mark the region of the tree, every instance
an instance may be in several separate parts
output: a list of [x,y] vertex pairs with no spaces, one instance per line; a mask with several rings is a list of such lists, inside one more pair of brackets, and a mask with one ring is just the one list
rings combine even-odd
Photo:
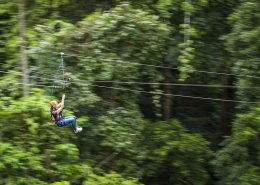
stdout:
[[20,42],[20,55],[22,72],[23,76],[22,75],[23,83],[23,94],[24,96],[28,96],[29,94],[29,85],[28,66],[26,50],[26,44],[25,27],[25,12],[24,8],[25,6],[25,2],[24,0],[20,0],[19,3],[19,24]]
[[87,166],[79,162],[79,151],[76,145],[72,142],[75,138],[70,128],[65,128],[61,129],[49,123],[49,112],[47,104],[49,98],[43,95],[42,91],[36,89],[32,92],[32,96],[6,102],[0,102],[2,108],[0,113],[1,141],[0,154],[2,159],[0,163],[1,177],[1,184],[31,184],[45,184],[61,180],[65,180],[69,181],[78,177],[86,170]]
[[120,155],[118,160],[114,163],[114,170],[118,169],[121,173],[137,177],[145,184],[153,185],[162,184],[160,185],[173,184],[207,184],[210,178],[207,166],[209,165],[208,162],[212,157],[212,153],[209,147],[209,143],[198,134],[189,133],[177,120],[172,120],[168,121],[154,122],[156,123],[147,122],[137,144],[134,151]]
[[[17,27],[18,21],[17,23],[18,17],[16,13],[17,11],[18,13],[18,7],[16,2],[10,1],[0,1],[1,10],[0,13],[1,20],[0,25],[0,51],[1,63],[0,67],[3,71],[3,69],[8,69],[15,64],[18,64],[17,59],[18,61],[18,58],[16,54],[18,53],[18,48],[14,42],[18,41],[18,32]],[[16,25],[15,27],[13,26]]]
[[[234,13],[230,15],[229,19],[232,25],[231,33],[226,36],[227,46],[232,54],[234,65],[233,70],[237,75],[241,75],[237,81],[237,86],[244,87],[252,87],[250,88],[240,88],[237,92],[238,97],[240,100],[251,101],[259,101],[259,97],[260,93],[259,88],[253,88],[260,85],[257,76],[260,76],[259,67],[260,67],[259,60],[259,44],[258,44],[260,32],[259,28],[260,22],[259,23],[260,14],[259,12],[260,2],[256,0],[251,0],[249,1],[242,1],[240,5],[235,9]],[[239,107],[246,108],[251,108],[246,105],[242,105]],[[256,77],[249,77],[254,76]]]
[[[110,149],[101,156],[94,153],[92,157],[104,158],[118,146],[125,151],[129,146],[121,143],[126,142],[132,142],[131,134],[139,133],[143,120],[138,104],[141,93],[136,93],[125,91],[119,91],[114,88],[121,87],[117,84],[109,83],[98,84],[94,81],[101,80],[122,80],[127,81],[148,79],[148,81],[155,82],[160,80],[160,71],[154,68],[145,68],[137,64],[148,63],[159,64],[164,54],[164,47],[168,38],[169,28],[164,24],[160,23],[157,17],[140,10],[133,9],[129,4],[122,4],[103,14],[98,13],[88,16],[75,27],[71,24],[60,21],[55,21],[48,24],[35,27],[36,32],[34,38],[35,44],[30,46],[30,52],[35,53],[30,57],[38,61],[34,69],[39,70],[44,74],[50,70],[49,62],[58,60],[53,52],[58,52],[62,47],[65,54],[65,65],[67,71],[78,71],[75,73],[71,74],[72,82],[69,86],[70,96],[67,105],[78,111],[79,116],[91,114],[90,125],[86,133],[86,137],[82,137],[83,146],[88,146],[83,152],[88,156],[89,148],[104,151],[104,143],[109,144]],[[150,91],[155,91],[160,87],[156,86],[149,86]],[[95,140],[100,137],[101,143]],[[141,89],[146,87],[137,87],[136,90]],[[112,88],[102,88],[102,86],[107,86]],[[136,88],[128,85],[127,88]],[[122,137],[117,137],[119,132]],[[47,42],[40,42],[45,39]],[[113,132],[109,132],[112,127]],[[134,67],[131,63],[135,63]]]
[[259,123],[260,119],[259,115],[260,111],[260,107],[251,107],[251,110],[247,112],[239,114],[234,122],[233,127],[233,132],[231,136],[225,140],[224,140],[222,144],[223,148],[215,154],[216,158],[213,162],[213,164],[215,167],[216,174],[219,179],[219,184],[229,184],[233,185],[238,184],[259,184],[259,175],[260,167],[259,169],[260,161],[260,146],[259,142],[260,136],[260,128]]
[[124,178],[120,175],[116,173],[111,173],[109,174],[105,174],[104,176],[93,174],[89,175],[88,179],[82,184],[85,185],[118,185],[141,185],[143,184],[139,183],[134,179],[128,179]]

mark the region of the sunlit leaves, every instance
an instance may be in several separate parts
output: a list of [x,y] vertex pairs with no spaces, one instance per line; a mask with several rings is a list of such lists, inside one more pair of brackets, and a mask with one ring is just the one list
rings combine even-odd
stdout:
[[86,185],[141,185],[143,184],[139,183],[134,179],[128,179],[124,178],[120,175],[116,173],[111,173],[109,174],[105,174],[104,176],[98,175],[93,174],[89,175],[88,179],[82,184]]
[[[61,128],[49,122],[49,109],[48,105],[49,97],[44,96],[40,90],[34,90],[29,97],[25,97],[15,101],[11,100],[9,105],[8,105],[1,110],[1,117],[0,122],[1,128],[1,139],[2,141],[0,149],[1,158],[2,160],[0,166],[2,173],[4,182],[10,182],[16,179],[18,184],[24,184],[39,181],[39,184],[44,184],[45,178],[49,178],[50,181],[57,179],[69,180],[69,178],[81,173],[84,165],[79,165],[79,154],[78,149],[75,144],[72,144],[71,141],[74,137],[71,128]],[[27,181],[24,177],[28,176],[32,177]],[[63,171],[64,176],[58,172]],[[73,171],[72,168],[78,169]],[[7,178],[8,175],[11,178]]]
[[86,67],[93,66],[98,73],[94,74],[101,79],[121,78],[130,79],[134,77],[137,78],[139,74],[146,73],[149,69],[149,74],[155,73],[155,76],[157,72],[151,68],[147,69],[143,72],[138,69],[140,67],[119,63],[121,62],[154,63],[154,64],[159,63],[161,58],[163,57],[164,47],[169,32],[169,28],[166,25],[159,22],[157,17],[140,10],[133,9],[129,4],[124,3],[107,12],[99,15],[95,14],[88,17],[83,21],[79,23],[79,30],[75,31],[74,37],[83,41],[84,43],[81,48],[81,52],[86,54],[89,59],[86,63]]

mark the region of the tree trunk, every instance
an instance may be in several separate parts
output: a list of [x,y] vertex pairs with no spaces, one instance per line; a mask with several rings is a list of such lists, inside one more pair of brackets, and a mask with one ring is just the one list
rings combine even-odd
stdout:
[[[184,12],[184,22],[185,26],[190,26],[188,27],[190,27],[191,19],[190,17],[191,13],[189,12]],[[187,47],[189,44],[190,37],[190,33],[188,32],[187,34],[186,30],[187,28],[185,27],[184,30],[184,45],[185,43]],[[191,0],[186,0],[187,3],[191,4]]]
[[[231,127],[234,116],[235,108],[236,104],[232,102],[223,102],[222,107],[221,124],[219,129],[220,129],[221,136],[231,135]],[[235,89],[231,88],[226,88],[224,91],[224,99],[228,99],[233,100],[235,97]],[[224,58],[227,63],[226,64],[226,72],[228,73],[232,72],[230,71],[232,66],[231,65],[230,56],[228,52],[224,50]],[[235,77],[233,76],[225,76],[225,84],[228,86],[233,86],[235,81]]]
[[[169,120],[171,117],[172,107],[173,105],[172,101],[172,97],[170,96],[164,96],[163,99],[163,120]],[[167,83],[171,83],[172,77],[171,69],[165,69],[165,73],[164,71],[165,77],[165,81],[163,82]],[[168,85],[164,85],[164,94],[171,94],[172,92],[172,86]]]
[[[220,128],[221,134],[222,136],[226,136],[231,134],[231,127],[234,116],[235,107],[235,103],[231,102],[223,102],[222,109],[221,124]],[[224,92],[224,99],[234,99],[235,95],[235,90],[233,89],[227,88]],[[234,81],[234,77],[230,76],[228,76],[226,80],[227,85],[232,86]]]
[[29,96],[29,84],[28,67],[26,51],[26,46],[25,29],[25,13],[24,9],[25,5],[25,0],[19,0],[19,26],[20,44],[20,55],[22,72],[23,76],[22,75],[23,89],[23,95],[25,96]]

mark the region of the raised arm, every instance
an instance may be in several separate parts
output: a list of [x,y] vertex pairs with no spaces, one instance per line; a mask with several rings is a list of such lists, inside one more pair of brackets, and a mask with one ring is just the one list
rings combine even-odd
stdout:
[[57,108],[57,109],[61,107],[61,103],[60,103],[56,106]]
[[63,110],[64,106],[65,98],[65,93],[62,97],[61,103],[56,107],[59,107],[57,111],[57,115],[58,114]]

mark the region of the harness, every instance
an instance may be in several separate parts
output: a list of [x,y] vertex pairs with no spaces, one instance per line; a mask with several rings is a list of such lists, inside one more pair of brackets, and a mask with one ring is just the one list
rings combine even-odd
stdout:
[[62,110],[59,114],[55,113],[55,112],[57,109],[53,107],[51,107],[50,110],[50,115],[51,113],[50,118],[51,122],[54,122],[56,125],[61,119],[62,121],[64,117],[63,116]]

